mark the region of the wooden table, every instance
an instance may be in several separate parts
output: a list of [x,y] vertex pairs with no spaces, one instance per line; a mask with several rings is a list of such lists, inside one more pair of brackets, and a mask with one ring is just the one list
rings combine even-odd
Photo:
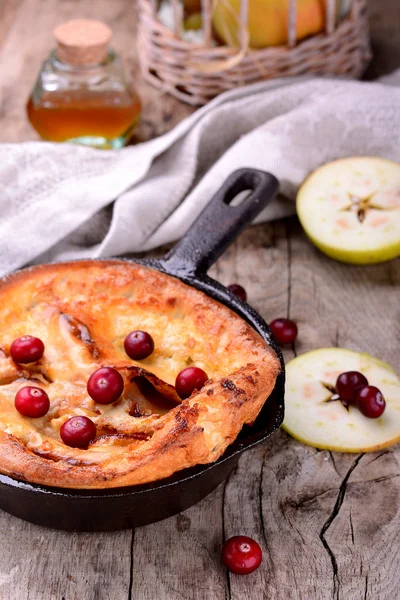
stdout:
[[[0,512],[0,600],[13,600],[193,600],[398,600],[400,596],[400,447],[389,449],[376,454],[335,454],[306,447],[280,432],[267,442],[244,454],[232,476],[204,501],[175,517],[137,530],[103,534],[73,534],[43,529]],[[224,283],[239,281],[247,288],[250,302],[267,320],[280,316],[289,316],[298,322],[300,333],[295,353],[324,346],[338,346],[370,352],[400,369],[399,261],[371,267],[346,266],[327,259],[308,243],[295,218],[249,229],[212,270],[212,275]],[[24,105],[41,62],[51,46],[51,30],[55,24],[78,15],[105,19],[115,31],[115,46],[126,55],[131,71],[137,74],[134,44],[135,9],[132,0],[2,0],[0,6],[0,141],[5,142],[37,139],[25,118]],[[400,0],[372,0],[371,5],[371,25],[377,55],[369,70],[370,78],[400,66]],[[163,96],[138,80],[138,86],[145,103],[144,117],[136,137],[140,141],[164,132],[192,110],[167,96]],[[264,549],[263,567],[249,577],[230,576],[218,561],[222,541],[233,534],[247,534],[257,539]],[[287,350],[286,360],[294,354]]]

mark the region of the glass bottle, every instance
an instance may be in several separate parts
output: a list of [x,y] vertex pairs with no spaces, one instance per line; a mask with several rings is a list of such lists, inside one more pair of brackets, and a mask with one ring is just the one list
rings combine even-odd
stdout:
[[86,20],[73,20],[58,26],[53,32],[58,45],[43,65],[27,105],[27,114],[32,125],[44,140],[57,142],[68,141],[101,148],[120,148],[126,144],[139,120],[141,108],[140,101],[136,93],[132,90],[125,77],[121,59],[109,46],[112,33],[108,26],[98,21]]

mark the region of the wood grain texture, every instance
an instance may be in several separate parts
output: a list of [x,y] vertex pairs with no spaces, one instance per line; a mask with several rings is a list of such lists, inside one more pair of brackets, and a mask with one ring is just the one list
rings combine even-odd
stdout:
[[19,9],[22,4],[23,0],[7,0],[0,3],[0,48],[12,27]]
[[[106,534],[72,534],[40,528],[0,512],[0,600],[190,600],[400,600],[400,575],[400,447],[395,447],[373,455],[349,455],[316,451],[289,438],[283,431],[267,442],[244,454],[231,478],[200,503],[172,519],[136,530]],[[294,349],[285,350],[285,359],[316,347],[336,345],[371,352],[400,370],[399,261],[372,267],[343,266],[323,256],[308,243],[295,218],[282,222],[256,227],[244,233],[212,270],[212,275],[224,283],[240,282],[248,289],[249,301],[267,321],[279,316],[291,316],[299,323],[300,337]],[[130,0],[7,0],[0,2],[0,141],[23,141],[37,138],[25,118],[24,106],[41,63],[52,44],[51,31],[55,24],[73,16],[91,16],[108,21],[115,33],[115,47],[123,54],[144,101],[143,119],[135,140],[144,140],[163,133],[191,112],[190,108],[139,81],[134,45],[135,5]],[[399,0],[370,0],[375,57],[368,74],[374,76],[400,66]],[[244,578],[228,574],[219,562],[219,552],[224,539],[237,533],[255,537],[263,547],[265,561],[258,571]]]
[[78,533],[72,534],[42,528],[9,516],[0,510],[0,535],[2,550],[0,565],[0,598],[6,600],[100,600],[112,600],[129,597],[130,565],[131,558],[130,549],[131,531],[124,532],[93,534]]
[[223,533],[222,524],[223,490],[221,486],[202,501],[184,512],[165,521],[136,530],[133,560],[133,574],[131,600],[188,600],[226,600],[228,583],[225,571],[219,560],[219,555]]

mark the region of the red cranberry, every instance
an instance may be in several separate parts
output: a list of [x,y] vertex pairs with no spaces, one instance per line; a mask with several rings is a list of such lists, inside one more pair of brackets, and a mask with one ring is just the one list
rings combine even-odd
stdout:
[[356,404],[362,414],[369,418],[379,418],[384,412],[386,405],[385,399],[379,389],[374,386],[367,385],[360,390],[359,391],[356,398]]
[[221,558],[226,567],[232,572],[236,574],[248,574],[256,570],[260,565],[262,561],[262,551],[258,543],[250,537],[244,536],[234,536],[227,540],[222,547]]
[[79,448],[86,448],[96,435],[96,426],[92,420],[85,416],[74,416],[66,421],[62,426],[60,430],[60,435],[63,442],[70,447]]
[[147,358],[154,350],[154,341],[150,334],[144,331],[137,330],[139,331],[133,331],[126,336],[124,343],[125,352],[131,359],[135,360],[139,360]]
[[287,344],[292,343],[297,339],[298,329],[296,323],[288,319],[284,318],[279,318],[272,321],[269,326],[274,336],[279,344]]
[[28,335],[25,335],[13,341],[10,347],[10,353],[13,360],[19,363],[31,363],[40,360],[44,352],[44,344],[39,338]]
[[234,283],[230,285],[228,285],[228,289],[230,289],[233,293],[244,301],[248,300],[247,299],[247,295],[246,291],[241,285]]
[[115,369],[111,367],[102,367],[93,372],[87,383],[87,391],[91,398],[97,403],[105,405],[115,402],[122,394],[124,387],[124,382],[120,373]]
[[49,397],[45,391],[38,387],[28,386],[20,389],[15,396],[15,407],[18,412],[24,416],[32,418],[36,418],[43,417],[48,412],[50,405]]
[[196,367],[187,367],[180,372],[176,378],[175,387],[178,394],[182,399],[188,398],[194,390],[200,390],[209,378],[203,369]]
[[339,375],[336,381],[336,391],[339,395],[342,401],[351,404],[355,403],[356,398],[357,394],[361,388],[368,386],[368,382],[365,376],[359,372],[355,371],[348,371],[350,372],[345,372]]

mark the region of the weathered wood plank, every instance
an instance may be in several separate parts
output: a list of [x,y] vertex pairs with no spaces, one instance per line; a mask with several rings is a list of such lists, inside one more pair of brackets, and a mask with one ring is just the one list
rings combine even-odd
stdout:
[[[400,546],[392,541],[400,525],[398,502],[400,491],[399,446],[378,455],[350,455],[316,451],[289,439],[282,433],[271,442],[271,452],[266,451],[263,484],[263,511],[266,535],[276,569],[280,564],[278,582],[294,579],[296,592],[282,597],[305,598],[331,598],[335,600],[390,599],[399,583]],[[324,346],[340,346],[371,353],[397,367],[400,363],[398,293],[400,278],[400,261],[369,267],[359,267],[341,264],[324,257],[305,238],[296,219],[287,220],[290,250],[290,314],[299,324],[299,338],[295,348],[297,353]],[[391,546],[391,568],[386,567],[384,558]],[[271,511],[275,513],[280,533],[271,525]],[[326,557],[330,560],[330,576],[326,574]],[[279,599],[279,587],[270,590]]]
[[227,250],[222,257],[210,271],[211,276],[226,285],[233,283],[240,283],[245,286],[248,296],[248,301],[263,317],[268,322],[280,316],[286,316],[288,303],[288,245],[284,222],[253,227],[244,232],[236,243]]
[[[263,567],[248,577],[230,576],[230,598],[237,600],[247,597],[257,600],[272,598],[276,600],[355,600],[395,598],[399,580],[400,547],[395,536],[400,524],[398,501],[400,490],[400,449],[396,447],[375,455],[350,455],[317,451],[292,440],[282,432],[266,443],[241,458],[238,469],[230,478],[225,491],[225,535],[246,534],[258,539],[264,550]],[[337,345],[371,352],[396,366],[400,364],[398,297],[400,261],[372,267],[355,267],[334,262],[322,255],[308,243],[295,218],[286,222],[288,246],[285,250],[282,234],[276,245],[259,258],[265,243],[262,237],[271,226],[247,232],[218,265],[217,274],[226,284],[234,279],[243,283],[249,289],[249,299],[268,320],[288,314],[299,323],[300,333],[296,349],[298,353],[323,346]],[[267,275],[264,268],[267,263],[275,264],[277,256],[271,257],[276,249],[279,262]],[[256,272],[258,276],[256,287],[258,298],[253,298],[252,283]],[[289,270],[284,269],[285,255],[289,260]],[[377,331],[384,331],[385,335],[377,336]],[[294,355],[288,349],[287,359]],[[387,566],[389,552],[391,567]]]
[[2,550],[0,565],[0,598],[14,600],[119,600],[128,598],[130,565],[131,561],[130,550],[131,532],[101,533],[97,534],[69,533],[47,529],[27,523],[0,511],[0,542]]
[[300,334],[296,347],[298,354],[322,346],[339,346],[370,353],[398,368],[400,364],[400,352],[398,342],[400,338],[400,306],[398,300],[398,293],[400,282],[399,260],[378,265],[358,266],[339,263],[324,256],[307,241],[296,219],[288,220],[292,260],[291,265],[291,315],[298,322]]
[[133,563],[133,575],[131,600],[214,600],[224,600],[227,596],[227,580],[225,571],[218,558],[223,537],[222,528],[223,486],[220,487],[199,503],[182,513],[165,521],[136,530]]
[[[317,451],[290,439],[282,432],[268,443],[264,459],[262,486],[262,510],[266,543],[265,583],[257,598],[273,598],[279,600],[363,600],[367,598],[378,600],[394,599],[399,585],[398,562],[400,558],[399,545],[396,539],[400,518],[399,501],[399,451],[391,450],[382,455],[352,455]],[[243,598],[243,594],[235,597]]]

